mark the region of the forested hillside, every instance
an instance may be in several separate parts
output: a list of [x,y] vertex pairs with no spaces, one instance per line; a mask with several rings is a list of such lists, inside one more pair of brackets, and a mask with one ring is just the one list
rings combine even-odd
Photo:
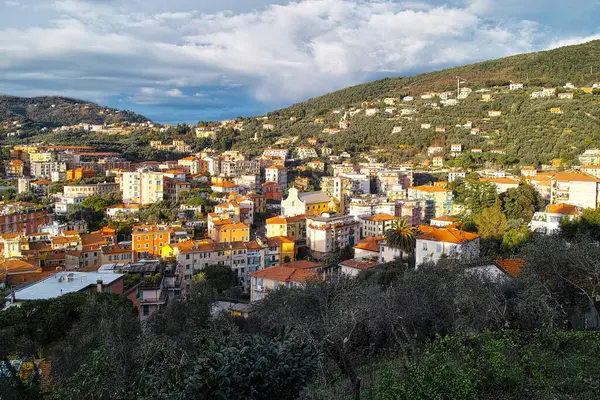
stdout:
[[[584,44],[536,53],[520,55],[409,77],[389,78],[348,88],[300,103],[268,114],[266,119],[248,119],[244,121],[244,130],[236,140],[238,148],[250,149],[257,147],[250,141],[258,131],[262,146],[273,145],[283,137],[297,137],[296,144],[312,136],[337,150],[357,151],[376,150],[385,160],[406,161],[421,157],[426,158],[426,149],[430,146],[443,146],[445,156],[449,158],[450,144],[462,144],[463,154],[451,163],[466,167],[490,160],[504,164],[541,164],[559,158],[565,164],[577,162],[577,156],[586,148],[600,146],[600,89],[592,86],[600,80],[600,40]],[[426,99],[420,98],[424,93],[449,91],[449,98],[458,101],[456,105],[446,104],[436,95]],[[555,88],[555,93],[548,97],[532,98],[532,93],[545,88]],[[467,96],[457,99],[457,77],[461,77],[461,87],[472,90]],[[524,89],[509,90],[510,81],[523,83]],[[397,98],[396,104],[384,104],[384,98]],[[268,131],[262,129],[264,124],[272,124],[275,129]],[[364,109],[375,109],[375,115],[367,116]],[[573,93],[572,98],[561,98],[560,93]],[[347,119],[348,127],[340,128],[340,121]],[[411,96],[413,100],[401,101],[405,96]],[[490,116],[490,111],[501,111],[494,116]]]
[[108,124],[122,122],[144,122],[149,120],[145,117],[129,111],[123,111],[98,105],[94,103],[57,96],[28,98],[0,95],[0,124],[17,121],[26,128],[55,127],[65,125],[72,125],[80,123],[99,124]]
[[407,77],[388,78],[350,87],[302,102],[281,110],[282,113],[309,114],[344,106],[349,106],[384,97],[397,97],[401,95],[416,95],[429,91],[456,90],[457,76],[467,82],[467,86],[486,87],[507,85],[511,79],[521,82],[528,86],[555,86],[570,82],[581,87],[600,80],[600,39],[583,44],[564,47],[548,51],[524,54]]

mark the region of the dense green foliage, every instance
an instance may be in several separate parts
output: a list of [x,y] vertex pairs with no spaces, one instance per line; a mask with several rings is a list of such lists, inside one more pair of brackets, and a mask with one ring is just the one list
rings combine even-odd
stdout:
[[[317,358],[313,348],[284,333],[259,335],[244,332],[229,318],[211,315],[211,294],[203,285],[197,284],[191,290],[186,300],[172,299],[164,313],[149,320],[143,330],[138,318],[126,297],[115,295],[96,295],[73,294],[47,301],[33,301],[0,314],[1,337],[0,362],[4,364],[10,354],[27,356],[45,347],[44,356],[51,358],[54,390],[50,397],[54,399],[188,399],[251,399],[295,398],[315,373]],[[37,385],[40,379],[33,378],[24,382],[16,376],[0,378],[0,394],[8,393],[16,399],[26,398],[30,399],[41,398]]]
[[[268,122],[276,126],[273,132],[262,132],[262,123],[253,118],[244,119],[244,130],[226,141],[234,148],[255,152],[284,138],[298,137],[296,143],[312,136],[336,149],[356,152],[373,148],[384,150],[377,155],[384,161],[407,161],[423,153],[429,145],[443,146],[445,155],[450,156],[450,144],[462,144],[463,149],[480,148],[482,153],[464,153],[455,159],[449,157],[448,165],[468,168],[485,165],[492,166],[508,166],[516,164],[535,165],[559,158],[572,163],[586,147],[600,146],[599,90],[589,95],[577,90],[573,100],[561,100],[556,97],[532,100],[528,94],[545,86],[558,88],[561,92],[566,82],[589,87],[600,78],[599,72],[590,73],[589,66],[594,64],[600,52],[600,41],[562,48],[544,52],[521,55],[408,77],[390,78],[355,86],[306,101],[268,114]],[[463,86],[474,90],[468,98],[460,100],[458,105],[438,108],[425,105],[440,99],[421,99],[419,95],[431,91],[456,91],[456,75],[467,81]],[[417,113],[411,119],[395,114],[391,115],[382,111],[387,107],[381,100],[387,97],[400,97],[405,95],[415,96],[413,101],[396,105],[399,110],[403,108],[415,109]],[[364,111],[349,117],[350,127],[335,134],[322,133],[324,128],[332,127],[336,128],[345,111],[353,107]],[[482,88],[491,88],[492,101],[481,102],[481,94],[474,92]],[[509,80],[516,80],[525,84],[525,90],[508,91]],[[462,126],[469,121],[480,130],[480,134],[470,134],[470,129]],[[365,117],[364,108],[379,108],[379,114]],[[502,111],[501,117],[488,117],[489,110]],[[552,107],[561,107],[562,114],[549,113]],[[391,133],[394,126],[402,126],[402,132]],[[260,133],[258,144],[252,140],[256,132]],[[431,129],[421,129],[423,123],[431,124]],[[446,132],[436,132],[435,127],[444,127]],[[501,150],[505,153],[491,153],[490,150]],[[316,118],[322,118],[323,122],[315,122]]]
[[147,122],[147,118],[129,111],[122,111],[79,100],[61,97],[41,97],[27,98],[2,95],[0,99],[0,121],[18,121],[23,124],[25,129],[29,127],[49,128],[64,125],[74,125],[79,123],[100,124],[108,124],[120,122]]

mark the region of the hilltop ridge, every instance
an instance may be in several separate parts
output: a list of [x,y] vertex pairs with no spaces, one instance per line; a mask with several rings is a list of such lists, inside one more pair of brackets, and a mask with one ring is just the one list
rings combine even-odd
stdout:
[[57,96],[23,97],[0,95],[0,123],[17,121],[23,126],[35,128],[45,127],[49,128],[64,125],[74,125],[79,123],[100,124],[109,124],[123,122],[148,122],[148,118],[130,111],[101,106],[92,102]]

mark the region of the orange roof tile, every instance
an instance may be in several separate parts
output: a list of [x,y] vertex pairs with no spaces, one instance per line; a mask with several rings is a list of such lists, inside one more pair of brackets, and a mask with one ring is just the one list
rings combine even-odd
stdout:
[[548,205],[547,210],[548,213],[567,215],[579,216],[581,214],[580,213],[577,207],[573,205],[567,204],[550,204],[552,205]]
[[351,260],[346,260],[341,263],[344,266],[357,269],[363,270],[367,270],[373,268],[377,266],[377,262],[372,260],[359,260],[349,259]]
[[419,230],[423,233],[418,236],[418,239],[425,240],[444,242],[449,243],[462,244],[479,238],[479,235],[473,233],[462,231],[458,229],[454,228],[439,228],[424,226],[419,226]]
[[571,172],[559,172],[552,175],[552,180],[561,181],[570,181],[591,182],[600,182],[600,179],[583,173]]
[[320,264],[306,260],[300,260],[296,261],[283,264],[281,266],[290,268],[307,269],[314,269],[320,267]]
[[297,268],[290,268],[282,266],[272,266],[250,274],[253,277],[267,279],[280,282],[290,282],[305,283],[311,279],[315,279],[317,275],[314,271]]
[[392,221],[397,219],[397,217],[390,214],[386,214],[384,213],[382,214],[378,214],[371,216],[365,217],[362,219],[377,222]]
[[519,258],[512,259],[499,259],[494,261],[496,264],[510,275],[516,277],[521,271],[524,265],[524,260]]
[[450,190],[449,189],[435,186],[418,186],[416,187],[411,187],[411,189],[420,191],[429,192],[450,192]]
[[383,240],[384,240],[384,236],[378,236],[374,237],[371,237],[360,240],[359,243],[353,248],[363,250],[375,252],[379,252],[379,242]]

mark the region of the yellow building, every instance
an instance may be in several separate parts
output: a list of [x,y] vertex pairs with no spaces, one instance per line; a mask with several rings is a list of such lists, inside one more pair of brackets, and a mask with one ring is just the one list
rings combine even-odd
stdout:
[[218,243],[245,242],[250,241],[250,229],[248,225],[241,223],[233,223],[231,224],[227,224],[216,226],[216,230],[215,241]]
[[265,266],[273,265],[286,262],[291,262],[295,261],[296,253],[296,246],[294,241],[288,238],[281,236],[267,238],[267,248],[265,252]]
[[325,212],[331,211],[333,206],[334,209],[336,204],[332,202],[332,198],[322,191],[316,192],[300,192],[295,188],[290,188],[288,192],[288,197],[282,201],[282,216],[293,216],[302,215],[311,216],[320,215]]
[[550,109],[550,112],[553,114],[562,114],[561,108],[559,107],[554,107]]
[[66,171],[66,180],[69,181],[74,181],[86,178],[91,178],[96,176],[96,172],[94,169],[88,168],[78,168],[74,169],[71,169]]
[[49,162],[53,161],[52,158],[52,153],[48,152],[32,152],[30,153],[29,154],[29,158],[30,162]]
[[281,236],[292,240],[296,242],[302,242],[306,240],[306,215],[300,215],[296,216],[288,217],[279,216],[266,219],[266,234],[267,238]]

